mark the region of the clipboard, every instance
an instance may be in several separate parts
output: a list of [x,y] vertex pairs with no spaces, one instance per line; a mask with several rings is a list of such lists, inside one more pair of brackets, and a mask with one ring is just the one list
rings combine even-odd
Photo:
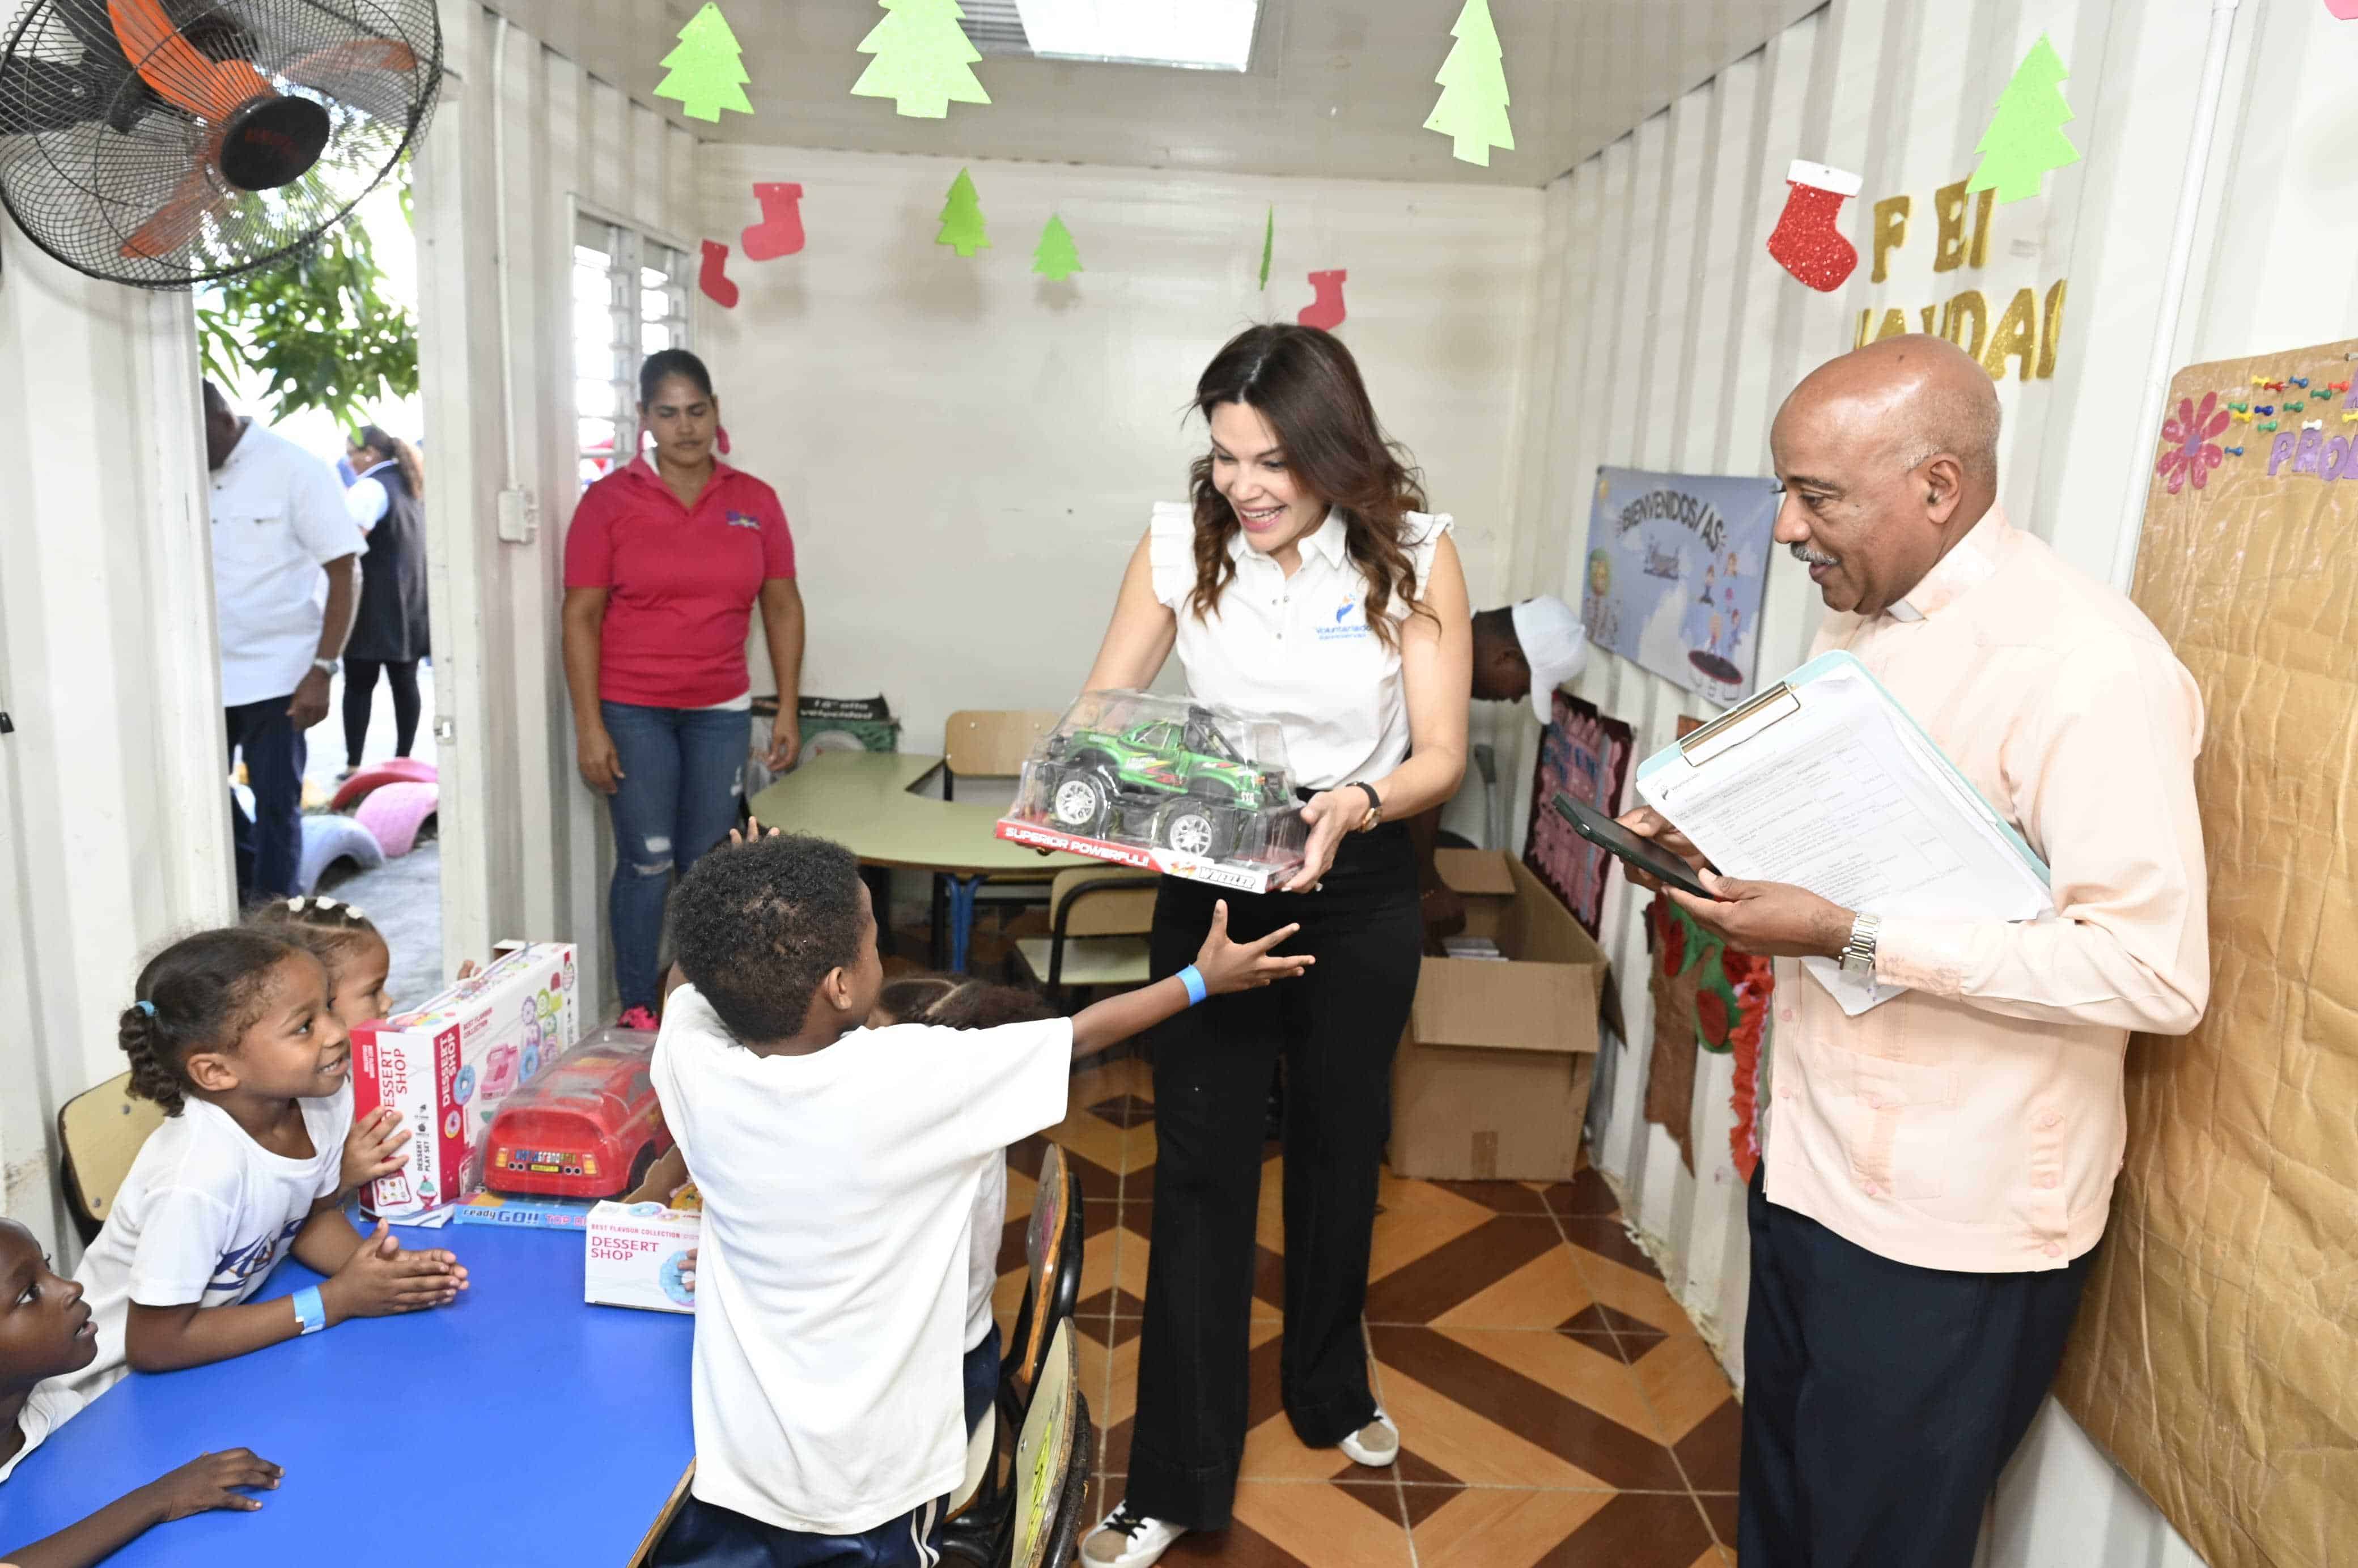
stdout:
[[[1852,909],[1882,915],[2030,921],[2054,914],[2050,870],[1855,656],[1836,651],[1814,659],[1718,719],[1646,759],[1638,771],[1638,792],[1730,877],[1794,883]],[[1852,1017],[1899,994],[1900,989],[1843,972],[1832,958],[1801,960]]]

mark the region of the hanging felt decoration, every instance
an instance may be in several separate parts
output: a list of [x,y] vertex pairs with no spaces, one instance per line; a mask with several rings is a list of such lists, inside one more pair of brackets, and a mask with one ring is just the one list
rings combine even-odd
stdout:
[[1347,315],[1343,289],[1347,276],[1346,270],[1336,270],[1309,272],[1307,278],[1314,292],[1314,301],[1298,313],[1297,320],[1301,324],[1332,331],[1345,320]]
[[1076,245],[1060,216],[1052,213],[1035,248],[1033,271],[1054,281],[1064,281],[1073,274],[1084,270]]
[[743,230],[741,238],[744,254],[751,261],[766,261],[802,251],[806,239],[798,206],[804,190],[798,183],[756,182],[752,189],[763,212],[760,222]]
[[753,109],[742,88],[750,79],[742,64],[741,46],[717,4],[708,3],[678,31],[678,44],[661,62],[668,73],[654,90],[654,95],[679,100],[687,116],[718,123],[722,109],[751,114]]
[[1844,201],[1858,194],[1863,185],[1859,176],[1805,160],[1794,160],[1788,170],[1789,196],[1783,211],[1767,243],[1771,255],[1802,284],[1823,293],[1838,288],[1855,269],[1858,259],[1855,248],[1836,228],[1835,222]]
[[857,51],[874,57],[850,90],[854,95],[894,98],[897,113],[904,116],[945,118],[949,102],[987,104],[991,101],[970,68],[981,57],[960,27],[963,12],[957,0],[878,0],[887,14],[857,46]]
[[737,284],[726,276],[726,265],[730,247],[719,242],[706,240],[701,243],[701,263],[698,278],[699,290],[724,308],[733,309],[739,302],[740,291]]
[[1462,161],[1487,168],[1491,148],[1514,149],[1507,111],[1509,99],[1502,66],[1502,50],[1486,0],[1467,0],[1451,30],[1455,41],[1434,80],[1444,90],[1423,128],[1454,137],[1453,156]]
[[1265,292],[1268,283],[1273,252],[1273,203],[1269,207],[1265,225],[1264,243],[1260,269],[1260,287]]
[[984,217],[969,173],[963,168],[950,187],[941,216],[936,243],[953,247],[961,257],[971,257],[979,249],[989,247]]
[[1999,98],[1992,120],[1974,149],[1983,156],[1968,183],[1969,192],[1993,188],[2001,205],[2039,195],[2045,173],[2078,162],[2081,155],[2061,128],[2075,116],[2060,91],[2068,70],[2043,33],[2019,65]]

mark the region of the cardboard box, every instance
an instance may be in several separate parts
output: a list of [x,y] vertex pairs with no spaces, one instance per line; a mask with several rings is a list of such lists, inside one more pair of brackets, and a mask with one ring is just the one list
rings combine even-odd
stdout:
[[451,1217],[455,1224],[576,1230],[586,1230],[588,1217],[594,1202],[587,1200],[512,1195],[486,1191],[475,1194],[453,1208]]
[[1466,904],[1466,935],[1494,940],[1504,958],[1425,957],[1408,1029],[1395,1061],[1390,1163],[1398,1175],[1424,1179],[1562,1181],[1575,1174],[1599,1039],[1600,998],[1606,984],[1607,959],[1566,908],[1526,867],[1500,852],[1442,849],[1436,868]]
[[701,1213],[670,1208],[656,1203],[626,1204],[609,1200],[595,1205],[589,1216],[585,1269],[586,1303],[679,1313],[693,1313],[695,1299],[680,1277],[689,1250],[698,1246]]
[[508,1095],[579,1037],[579,1011],[575,947],[563,944],[527,944],[500,957],[481,974],[458,983],[420,1008],[361,1026],[352,1033],[356,1118],[386,1104],[398,1108],[412,1130],[410,1162],[402,1172],[373,1183],[365,1206],[372,1213],[396,1220],[413,1217],[460,1201],[481,1188],[483,1137]]

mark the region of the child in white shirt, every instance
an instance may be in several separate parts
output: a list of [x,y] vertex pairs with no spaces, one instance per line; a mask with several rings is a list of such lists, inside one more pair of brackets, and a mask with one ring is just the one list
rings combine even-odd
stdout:
[[780,1565],[855,1560],[884,1568],[922,1568],[938,1560],[941,1507],[964,1475],[959,1364],[968,1313],[969,1240],[979,1186],[1010,1143],[1063,1120],[1071,1062],[1149,1028],[1210,993],[1247,989],[1300,973],[1308,960],[1268,955],[1294,927],[1243,946],[1227,941],[1224,905],[1195,966],[1174,977],[1062,1018],[968,1032],[914,1025],[864,1030],[884,981],[869,894],[849,851],[814,838],[775,837],[709,851],[681,882],[671,907],[675,943],[687,983],[671,997],[652,1067],[658,1096],[703,1199],[692,1397],[699,1466],[688,1500],[654,1560],[691,1563],[740,1549]]
[[[263,929],[235,927],[196,934],[166,948],[141,973],[135,1003],[121,1015],[118,1038],[133,1066],[131,1092],[162,1105],[168,1118],[140,1150],[101,1231],[75,1272],[94,1314],[97,1352],[70,1385],[84,1398],[95,1397],[131,1367],[159,1371],[226,1359],[356,1316],[384,1315],[448,1303],[466,1286],[466,1272],[446,1250],[402,1250],[383,1226],[364,1239],[334,1206],[352,1108],[348,1034],[331,1011],[326,969],[305,946]],[[290,1297],[243,1305],[287,1253],[330,1279]]]
[[[32,1234],[15,1221],[0,1220],[0,1483],[54,1431],[81,1410],[84,1401],[59,1380],[83,1369],[98,1351],[96,1325],[81,1287],[55,1274]],[[276,1488],[282,1468],[242,1448],[201,1456],[135,1490],[79,1522],[39,1541],[13,1543],[0,1537],[0,1559],[16,1568],[90,1568],[155,1525],[209,1509],[254,1510],[262,1504],[237,1488]]]

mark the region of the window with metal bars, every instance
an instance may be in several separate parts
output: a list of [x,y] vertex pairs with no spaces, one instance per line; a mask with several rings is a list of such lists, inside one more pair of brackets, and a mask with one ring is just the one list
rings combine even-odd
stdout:
[[579,473],[584,489],[638,450],[637,374],[643,357],[665,349],[689,347],[688,288],[689,261],[684,253],[626,226],[585,214],[576,216],[572,308]]

